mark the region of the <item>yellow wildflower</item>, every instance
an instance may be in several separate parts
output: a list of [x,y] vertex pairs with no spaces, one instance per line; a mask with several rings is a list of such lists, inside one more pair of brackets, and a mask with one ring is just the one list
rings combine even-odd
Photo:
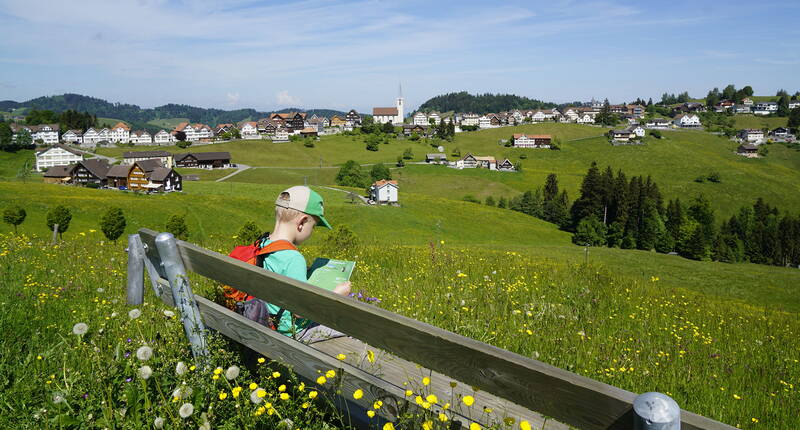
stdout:
[[272,373],[272,377],[275,378],[279,378],[281,376],[280,372],[275,371],[275,372]]
[[249,384],[249,389],[251,390],[255,390],[258,386],[255,382],[253,382]]
[[369,410],[368,409],[367,414],[369,418],[373,418],[375,416],[375,412],[373,410]]
[[428,377],[424,377],[422,380],[423,385],[428,386],[430,383],[430,378]]
[[286,386],[283,384],[279,386],[278,389],[279,392],[284,392],[286,390]]
[[481,426],[477,423],[474,422],[470,424],[469,429],[470,430],[481,430]]
[[409,389],[408,388],[405,392],[405,396],[409,396],[413,395],[413,391]]
[[336,374],[337,373],[333,370],[328,370],[325,375],[328,378],[334,378]]
[[438,402],[438,399],[436,395],[435,394],[431,394],[426,397],[426,400],[430,403],[434,404]]
[[227,394],[225,391],[223,391],[219,393],[219,399],[222,400],[226,399],[228,395]]
[[256,393],[257,397],[262,398],[264,398],[266,395],[267,394],[265,390],[261,389],[257,389],[259,390]]
[[462,398],[463,403],[468,406],[472,406],[475,400],[473,396],[467,395]]
[[300,406],[304,409],[306,409],[310,407],[310,403],[306,402],[305,402]]
[[258,360],[258,362],[259,364],[263,364],[265,362],[265,358],[261,357]]
[[521,430],[531,430],[531,426],[528,421],[521,421],[519,425],[520,429]]
[[446,422],[448,419],[447,415],[446,415],[443,413],[439,413],[438,416],[439,421],[444,422]]
[[422,425],[423,430],[432,430],[433,428],[433,423],[430,421],[424,421]]
[[327,381],[326,377],[324,376],[319,376],[316,381],[318,385],[324,385]]
[[242,387],[238,386],[232,389],[232,394],[234,398],[238,398],[239,395],[242,390]]
[[346,359],[346,355],[341,353],[336,356],[336,358],[341,361],[342,361]]
[[363,397],[363,391],[360,389],[356,389],[353,394],[353,398],[357,400]]
[[311,391],[310,393],[309,391],[308,397],[311,399],[315,399],[317,397],[318,393],[317,391]]
[[284,400],[288,400],[290,398],[289,394],[284,392],[280,394],[280,399],[286,401]]
[[393,423],[389,422],[388,422],[383,426],[382,430],[395,430]]

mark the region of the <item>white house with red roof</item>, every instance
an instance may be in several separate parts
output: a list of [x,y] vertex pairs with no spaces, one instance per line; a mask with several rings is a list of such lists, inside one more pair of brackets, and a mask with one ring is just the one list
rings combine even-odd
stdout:
[[551,145],[552,135],[532,135],[521,133],[513,134],[513,146],[523,148],[534,148],[549,149]]
[[110,141],[116,143],[126,143],[130,142],[130,132],[131,130],[129,126],[123,122],[118,122],[115,126],[111,128],[110,133]]
[[243,139],[259,139],[260,137],[258,130],[258,123],[254,121],[250,121],[242,123],[240,130],[240,134]]
[[396,99],[396,103],[395,107],[377,107],[373,108],[373,119],[374,123],[379,124],[390,123],[396,125],[402,124],[404,117],[404,98],[401,96]]
[[370,199],[379,204],[390,204],[398,202],[398,182],[395,180],[381,180],[372,184],[370,188]]

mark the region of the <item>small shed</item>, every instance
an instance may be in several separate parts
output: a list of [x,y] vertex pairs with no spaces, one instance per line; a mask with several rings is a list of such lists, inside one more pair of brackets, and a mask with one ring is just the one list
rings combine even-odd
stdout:
[[446,164],[447,162],[447,158],[445,154],[439,153],[428,153],[430,154],[426,154],[426,160],[425,158],[426,163],[433,164]]

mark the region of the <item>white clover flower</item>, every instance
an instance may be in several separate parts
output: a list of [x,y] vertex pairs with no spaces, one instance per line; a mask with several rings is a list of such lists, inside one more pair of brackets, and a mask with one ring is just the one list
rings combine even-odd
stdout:
[[141,311],[138,309],[133,309],[127,313],[130,319],[136,319],[141,316]]
[[179,361],[176,366],[176,367],[175,371],[178,376],[182,376],[183,375],[188,371],[188,367],[187,366],[184,362],[180,361]]
[[191,396],[192,392],[193,392],[192,388],[188,386],[184,384],[177,388],[173,391],[172,396],[173,398],[177,398],[181,400],[185,399]]
[[167,318],[171,318],[175,317],[175,312],[174,312],[170,310],[164,310],[163,313]]
[[162,429],[164,426],[165,421],[164,418],[160,417],[156,417],[153,423],[154,428],[158,429]]
[[149,360],[152,356],[153,352],[151,348],[145,345],[137,349],[136,354],[137,358],[141,361],[145,361]]
[[183,418],[187,418],[193,414],[194,408],[192,404],[190,403],[185,403],[180,407],[179,411],[179,415]]
[[97,289],[98,294],[99,293],[104,293],[105,290],[103,289],[105,288],[99,287]]
[[75,324],[72,329],[73,334],[80,336],[81,336],[87,333],[88,329],[89,328],[87,324],[81,322],[76,324]]
[[263,389],[259,388],[257,388],[251,392],[250,397],[251,402],[255,404],[259,404],[263,402],[263,398],[259,397],[258,394],[259,390],[263,391]]
[[225,375],[226,379],[231,380],[232,380],[238,377],[240,373],[240,368],[236,366],[231,366],[225,371]]
[[55,393],[53,396],[53,403],[58,404],[66,402],[64,396],[60,393]]
[[152,369],[148,366],[146,365],[139,368],[137,373],[140,378],[146,380],[152,375]]

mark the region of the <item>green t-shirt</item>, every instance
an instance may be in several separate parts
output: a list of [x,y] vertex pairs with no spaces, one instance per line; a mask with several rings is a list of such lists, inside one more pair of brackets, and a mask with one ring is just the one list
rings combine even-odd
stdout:
[[[282,250],[270,254],[263,260],[262,267],[275,273],[289,277],[303,282],[307,282],[307,271],[306,262],[303,256],[299,251],[293,250]],[[295,318],[293,323],[293,316],[289,310],[285,310],[277,326],[277,331],[282,334],[290,337],[306,328],[312,321],[300,318]],[[268,309],[271,315],[277,315],[280,310],[280,307],[267,302]],[[269,240],[264,240],[261,245],[263,247],[272,242]]]

